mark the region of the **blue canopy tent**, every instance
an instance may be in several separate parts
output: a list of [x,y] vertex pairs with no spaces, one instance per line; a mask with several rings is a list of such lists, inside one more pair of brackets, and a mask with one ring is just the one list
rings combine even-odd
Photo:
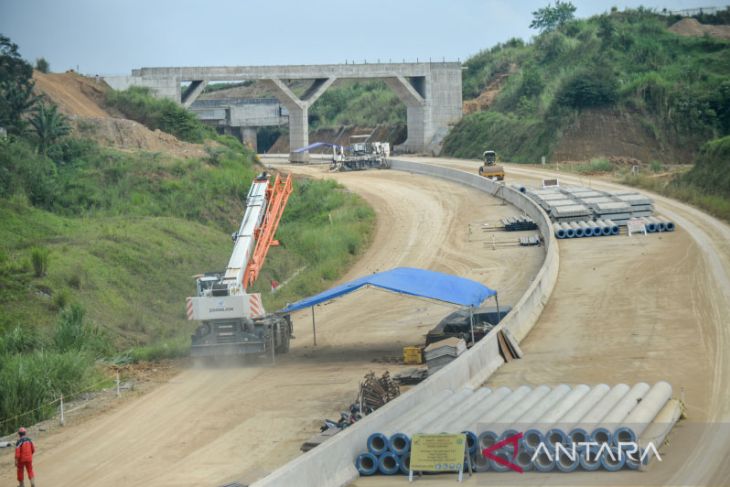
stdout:
[[279,313],[287,313],[306,308],[311,308],[314,333],[314,342],[316,346],[316,331],[314,317],[314,306],[365,287],[372,286],[396,293],[425,298],[462,306],[467,306],[471,309],[480,305],[485,299],[494,296],[499,310],[498,296],[497,292],[473,280],[438,272],[415,268],[399,267],[388,271],[377,273],[357,279],[335,287],[323,292],[296,302],[279,311]]

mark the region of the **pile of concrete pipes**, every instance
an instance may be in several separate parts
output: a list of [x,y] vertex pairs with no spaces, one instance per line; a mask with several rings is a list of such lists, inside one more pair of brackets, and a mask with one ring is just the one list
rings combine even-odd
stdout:
[[[366,451],[356,458],[356,467],[361,475],[408,473],[410,466],[410,448],[412,434],[462,433],[466,434],[468,458],[477,472],[490,471],[504,472],[517,467],[522,470],[573,472],[578,469],[617,471],[624,468],[637,469],[647,464],[681,414],[679,402],[671,399],[672,387],[666,381],[653,384],[639,383],[632,386],[621,384],[611,387],[605,384],[568,386],[564,384],[553,387],[542,385],[536,387],[522,386],[512,390],[506,387],[443,391],[368,437]],[[499,442],[506,443],[499,448],[494,447]]]
[[582,221],[562,222],[554,223],[553,225],[555,236],[560,239],[618,235],[620,231],[619,226],[610,220],[599,220],[593,221]]
[[643,217],[638,219],[643,222],[645,226],[647,233],[664,232],[670,232],[674,231],[675,227],[674,223],[668,220],[663,218],[649,217]]

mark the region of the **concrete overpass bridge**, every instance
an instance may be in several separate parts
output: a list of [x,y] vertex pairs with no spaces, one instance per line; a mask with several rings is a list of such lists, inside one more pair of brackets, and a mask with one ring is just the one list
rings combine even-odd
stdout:
[[[439,145],[451,125],[459,121],[462,115],[462,93],[461,64],[454,62],[423,63],[392,63],[268,66],[198,67],[141,68],[133,70],[131,76],[115,77],[105,77],[106,82],[116,89],[123,89],[133,86],[145,86],[151,88],[158,96],[172,99],[186,107],[191,107],[209,82],[256,80],[264,82],[288,112],[290,145],[292,149],[303,147],[309,144],[308,131],[308,109],[338,79],[382,79],[407,106],[407,139],[402,146],[404,150],[412,152],[429,152],[432,147]],[[287,84],[288,80],[311,80],[311,85],[300,95],[294,93]],[[291,153],[292,161],[305,162],[309,159],[306,153],[297,154]],[[184,90],[183,83],[189,83]]]

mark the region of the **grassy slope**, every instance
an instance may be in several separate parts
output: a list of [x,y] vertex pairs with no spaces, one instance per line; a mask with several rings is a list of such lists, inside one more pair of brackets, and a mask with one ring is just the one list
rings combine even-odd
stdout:
[[632,113],[660,144],[688,145],[695,148],[708,139],[728,133],[730,129],[730,81],[730,42],[711,38],[691,38],[678,36],[667,31],[668,19],[643,10],[612,13],[572,22],[558,31],[538,35],[531,44],[513,40],[477,54],[465,62],[464,93],[466,98],[475,97],[498,74],[507,72],[512,62],[519,67],[518,73],[510,76],[490,111],[468,115],[454,128],[445,141],[444,153],[459,157],[478,157],[486,146],[496,147],[505,159],[520,162],[535,162],[542,155],[551,153],[562,133],[575,119],[580,110],[602,107]]

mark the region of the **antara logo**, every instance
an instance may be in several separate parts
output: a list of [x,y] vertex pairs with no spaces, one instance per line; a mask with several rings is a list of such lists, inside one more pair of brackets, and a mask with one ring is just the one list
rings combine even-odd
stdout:
[[[577,442],[568,447],[561,443],[549,446],[544,443],[540,443],[533,453],[530,460],[534,463],[541,455],[545,455],[549,462],[559,461],[563,456],[571,462],[575,462],[581,454],[589,461],[596,461],[602,458],[608,458],[612,462],[621,462],[628,460],[645,465],[650,457],[655,457],[661,463],[662,459],[653,441],[641,448],[637,442],[620,442],[614,447],[607,443],[589,442]],[[483,457],[519,473],[524,473],[524,469],[513,462],[517,457],[520,451],[520,442],[524,433],[520,432],[482,450]],[[511,461],[506,458],[505,452],[511,454]],[[510,445],[512,449],[504,449]]]

